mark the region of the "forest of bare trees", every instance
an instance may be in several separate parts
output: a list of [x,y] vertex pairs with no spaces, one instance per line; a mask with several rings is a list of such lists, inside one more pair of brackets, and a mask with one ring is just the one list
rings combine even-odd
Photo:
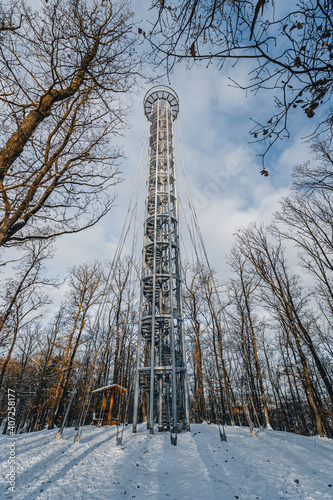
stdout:
[[[253,224],[237,232],[228,260],[233,276],[227,281],[220,284],[203,263],[183,263],[183,291],[191,412],[192,422],[222,422],[232,425],[245,425],[255,428],[269,427],[301,434],[333,437],[332,391],[333,359],[332,315],[333,311],[332,246],[332,185],[331,181],[332,159],[324,144],[317,144],[320,158],[315,166],[308,165],[295,169],[293,192],[281,201],[280,209],[269,227]],[[110,265],[95,262],[73,267],[67,278],[67,291],[63,302],[47,325],[41,321],[37,311],[45,305],[47,294],[41,292],[50,285],[43,276],[42,260],[47,258],[47,248],[36,247],[15,279],[9,281],[2,299],[2,320],[1,331],[3,362],[1,374],[2,394],[2,419],[5,419],[5,402],[8,387],[15,390],[19,401],[17,431],[33,431],[61,424],[70,396],[75,388],[74,400],[69,413],[67,425],[78,425],[87,392],[112,382],[130,389],[133,383],[138,315],[137,276],[131,258],[124,258],[118,262],[111,283],[106,284]],[[107,303],[97,339],[94,320],[98,306],[105,298],[107,292]],[[100,402],[97,397],[91,397],[85,423],[91,423],[93,413],[100,411]],[[132,393],[130,391],[126,418],[131,421]],[[144,398],[139,414],[145,419],[146,410]],[[297,246],[297,258],[290,244],[290,240]],[[83,363],[83,376],[77,378]]]
[[[3,433],[7,432],[7,395],[10,388],[16,394],[16,432],[32,432],[55,426],[89,424],[102,405],[97,396],[86,398],[94,389],[113,382],[128,389],[127,401],[117,401],[122,420],[131,420],[138,320],[137,266],[130,255],[114,263],[110,279],[110,264],[96,261],[74,265],[63,282],[47,275],[47,263],[54,253],[53,242],[60,235],[80,231],[98,222],[112,207],[114,196],[112,188],[119,180],[118,161],[122,154],[112,142],[122,129],[126,113],[117,96],[131,91],[142,64],[135,50],[138,30],[125,3],[116,9],[110,0],[87,4],[78,0],[49,0],[38,13],[19,0],[1,7],[0,44],[1,77],[0,222],[1,271],[0,308],[0,417]],[[244,425],[333,438],[333,155],[329,140],[314,143],[317,160],[294,168],[292,193],[282,200],[270,226],[253,224],[237,231],[228,260],[232,278],[220,282],[204,262],[183,262],[183,290],[191,421]],[[267,124],[258,124],[253,132],[271,143],[286,130],[286,120],[291,108],[302,100],[306,116],[312,117],[316,108],[331,96],[333,45],[327,42],[333,32],[331,2],[299,2],[299,9],[273,22],[266,22],[267,10],[259,10],[268,2],[254,2],[245,16],[242,2],[221,2],[218,18],[215,1],[206,12],[196,10],[201,2],[187,1],[183,12],[166,10],[164,2],[158,2],[159,15],[155,30],[149,35],[151,43],[167,29],[168,44],[155,46],[155,53],[164,53],[167,61],[183,58],[213,59],[240,58],[247,49],[253,59],[265,61],[260,68],[269,71],[270,64],[278,64],[269,84],[291,98],[280,101],[279,110]],[[291,44],[271,61],[265,50],[271,26],[278,26]],[[51,291],[60,286],[66,291],[60,305],[52,307]],[[227,21],[228,32],[220,52],[220,31]],[[258,69],[256,84],[259,89],[267,83]],[[147,400],[143,396],[139,414],[145,420]],[[207,43],[217,51],[206,56],[202,51]],[[292,94],[288,89],[295,79],[300,87]],[[238,25],[241,29],[239,40],[234,37]],[[330,129],[332,122],[329,114],[325,125]],[[97,314],[103,304],[103,317]]]

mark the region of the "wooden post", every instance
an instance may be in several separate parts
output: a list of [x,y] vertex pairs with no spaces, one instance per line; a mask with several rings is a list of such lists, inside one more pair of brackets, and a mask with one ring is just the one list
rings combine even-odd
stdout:
[[110,404],[108,418],[108,425],[111,425],[112,417],[112,413],[114,401],[114,396],[115,390],[112,389],[110,392]]
[[104,393],[103,396],[102,407],[102,411],[101,414],[102,412],[102,416],[106,405],[107,395],[107,393]]

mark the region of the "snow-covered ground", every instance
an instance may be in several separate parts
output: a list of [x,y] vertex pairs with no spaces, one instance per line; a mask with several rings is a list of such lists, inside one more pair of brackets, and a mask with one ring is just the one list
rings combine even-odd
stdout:
[[116,427],[85,428],[80,443],[73,443],[74,429],[65,429],[63,439],[54,441],[56,430],[16,436],[16,494],[8,492],[9,483],[6,476],[9,469],[8,461],[10,437],[4,436],[0,438],[1,477],[0,498],[31,499],[122,499],[213,500],[255,500],[259,499],[276,500],[288,499],[315,500],[333,498],[333,440],[316,437],[305,437],[282,432],[267,430],[252,438],[248,428],[226,427],[227,442],[220,442],[217,425],[192,424],[191,432],[178,435],[178,446],[171,446],[168,433],[149,435],[144,426],[140,426],[138,434],[132,434],[130,427],[126,428],[122,446],[116,446]]

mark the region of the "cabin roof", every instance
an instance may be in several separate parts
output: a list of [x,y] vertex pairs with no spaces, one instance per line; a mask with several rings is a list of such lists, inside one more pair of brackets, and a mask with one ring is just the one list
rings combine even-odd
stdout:
[[105,392],[110,390],[111,391],[112,389],[120,391],[127,392],[127,389],[124,388],[116,384],[111,384],[113,385],[104,386],[100,388],[98,388],[93,391],[92,392],[96,394],[97,393]]

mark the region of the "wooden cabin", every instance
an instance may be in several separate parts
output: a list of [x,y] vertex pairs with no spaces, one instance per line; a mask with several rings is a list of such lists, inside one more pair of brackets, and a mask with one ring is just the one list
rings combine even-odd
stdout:
[[[118,425],[118,418],[113,418],[113,411],[115,399],[115,395],[118,394],[121,396],[118,399],[118,404],[121,404],[121,399],[124,393],[127,393],[127,389],[124,388],[116,384],[112,384],[114,385],[105,386],[94,390],[93,393],[94,395],[102,394],[103,397],[102,402],[102,406],[98,417],[94,414],[91,425]],[[109,398],[109,406],[107,409],[106,406]]]

